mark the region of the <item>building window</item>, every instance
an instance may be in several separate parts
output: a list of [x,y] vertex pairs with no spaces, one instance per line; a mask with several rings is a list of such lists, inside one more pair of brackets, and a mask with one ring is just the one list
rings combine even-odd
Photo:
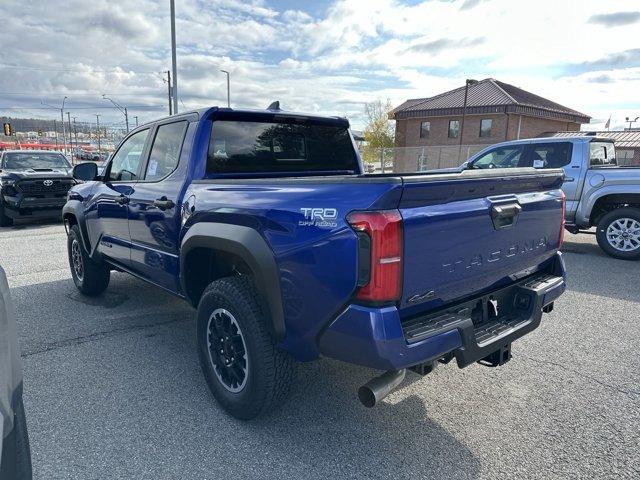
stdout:
[[458,120],[450,120],[449,122],[448,137],[451,138],[457,138],[459,135],[459,125],[460,125]]
[[482,138],[491,137],[492,121],[492,119],[482,119],[480,125],[480,129],[479,136]]
[[422,121],[420,125],[420,138],[429,138],[430,130],[430,122],[426,121]]

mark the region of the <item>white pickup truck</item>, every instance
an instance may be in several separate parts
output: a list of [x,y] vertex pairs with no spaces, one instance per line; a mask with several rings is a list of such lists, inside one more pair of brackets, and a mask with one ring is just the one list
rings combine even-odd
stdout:
[[563,190],[566,196],[566,229],[575,234],[595,226],[598,243],[604,252],[615,258],[634,260],[640,259],[640,167],[617,167],[614,141],[593,136],[577,136],[573,137],[562,137],[538,138],[498,143],[478,152],[463,164],[463,169],[532,167],[541,169],[554,168],[563,168],[565,172]]

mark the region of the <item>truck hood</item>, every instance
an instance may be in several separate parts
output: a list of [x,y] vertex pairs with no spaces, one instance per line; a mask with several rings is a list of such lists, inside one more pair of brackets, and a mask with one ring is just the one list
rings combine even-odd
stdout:
[[17,180],[30,179],[43,179],[72,178],[71,169],[65,168],[58,168],[56,169],[32,169],[16,170],[6,169],[0,170],[0,176],[7,177]]

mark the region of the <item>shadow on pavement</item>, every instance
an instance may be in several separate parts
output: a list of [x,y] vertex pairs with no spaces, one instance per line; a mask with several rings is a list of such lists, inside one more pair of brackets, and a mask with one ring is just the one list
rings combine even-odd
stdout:
[[568,290],[572,290],[595,295],[640,302],[640,284],[637,280],[640,276],[640,261],[619,260],[606,255],[598,246],[593,237],[593,242],[580,242],[577,236],[570,235],[566,240],[562,250],[565,255],[568,277]]

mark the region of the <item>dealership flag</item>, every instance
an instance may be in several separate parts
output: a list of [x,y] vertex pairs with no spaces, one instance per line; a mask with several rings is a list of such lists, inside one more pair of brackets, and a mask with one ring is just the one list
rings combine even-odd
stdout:
[[605,124],[605,127],[608,131],[610,127],[611,115]]

